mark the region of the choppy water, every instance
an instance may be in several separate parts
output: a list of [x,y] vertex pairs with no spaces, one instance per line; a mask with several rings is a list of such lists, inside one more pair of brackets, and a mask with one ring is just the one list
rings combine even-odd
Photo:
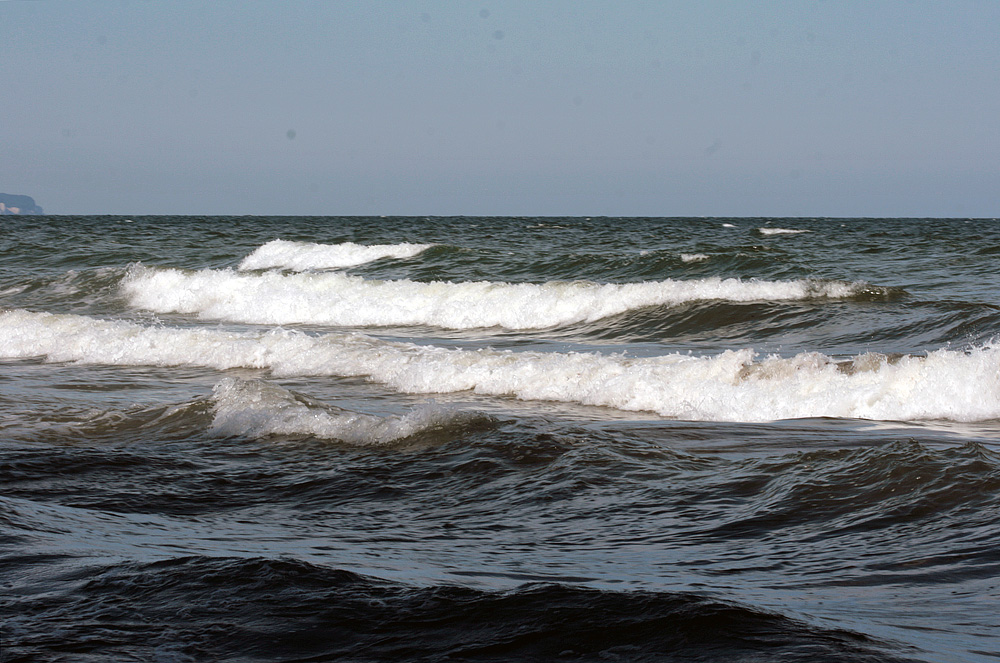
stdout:
[[983,661],[1000,659],[1000,275],[1000,224],[995,220],[769,219],[3,217],[0,233],[0,661],[526,660],[821,661]]

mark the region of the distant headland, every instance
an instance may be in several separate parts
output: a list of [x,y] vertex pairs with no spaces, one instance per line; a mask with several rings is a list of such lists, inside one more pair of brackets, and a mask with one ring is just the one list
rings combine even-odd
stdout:
[[32,197],[24,195],[19,195],[0,193],[0,215],[10,215],[14,214],[31,215],[37,215],[44,214],[42,208],[37,205]]

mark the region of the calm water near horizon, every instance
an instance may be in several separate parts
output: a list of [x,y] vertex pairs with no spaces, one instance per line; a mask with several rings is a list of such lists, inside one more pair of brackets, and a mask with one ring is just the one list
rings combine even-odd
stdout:
[[621,660],[626,661],[996,661],[1000,650],[1000,221],[983,219],[304,217],[28,217],[0,216],[0,663],[27,661]]

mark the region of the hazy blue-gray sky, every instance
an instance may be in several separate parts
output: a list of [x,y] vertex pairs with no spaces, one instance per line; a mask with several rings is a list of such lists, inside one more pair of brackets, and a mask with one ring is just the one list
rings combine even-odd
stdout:
[[1000,216],[1000,2],[781,1],[757,2],[465,2],[165,1],[63,2],[0,2],[0,191],[32,195],[49,213],[188,214],[351,214]]

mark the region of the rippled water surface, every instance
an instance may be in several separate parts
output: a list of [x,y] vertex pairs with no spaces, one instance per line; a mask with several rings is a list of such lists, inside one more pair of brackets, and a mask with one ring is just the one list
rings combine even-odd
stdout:
[[996,220],[773,219],[2,217],[0,235],[0,661],[226,661],[347,660],[986,661],[1000,659],[1000,346],[1000,226]]

